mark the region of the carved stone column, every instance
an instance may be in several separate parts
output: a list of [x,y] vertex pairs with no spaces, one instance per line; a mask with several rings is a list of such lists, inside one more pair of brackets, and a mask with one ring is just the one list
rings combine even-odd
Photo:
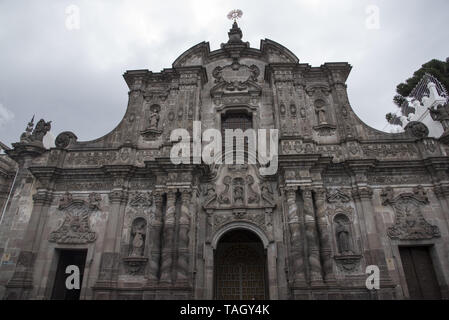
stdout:
[[317,222],[318,232],[320,243],[320,253],[322,264],[323,271],[324,275],[324,279],[327,283],[335,281],[335,275],[333,271],[332,250],[330,236],[331,233],[326,215],[326,207],[325,203],[326,199],[326,191],[324,188],[320,188],[315,191],[316,216]]
[[13,276],[6,286],[7,290],[5,296],[7,298],[15,297],[13,299],[26,299],[33,286],[33,275],[34,265],[36,258],[42,232],[48,213],[49,206],[51,205],[53,198],[53,192],[41,188],[33,197],[33,207],[24,238],[22,241],[22,246]]
[[319,246],[318,234],[317,233],[313,200],[312,195],[312,190],[308,188],[302,189],[302,194],[304,202],[305,222],[305,232],[308,248],[308,259],[310,274],[311,285],[318,284],[322,284],[322,271],[320,259]]
[[150,240],[151,246],[149,266],[149,272],[148,276],[150,285],[154,285],[157,284],[159,273],[159,269],[161,250],[161,234],[163,222],[162,219],[162,212],[163,200],[161,191],[157,191],[154,193],[155,211],[154,219],[152,222],[150,229]]
[[296,199],[297,187],[287,187],[285,190],[288,206],[287,221],[289,229],[290,235],[290,243],[291,257],[293,264],[293,276],[290,280],[292,281],[294,286],[304,286],[306,285],[304,269],[304,240],[303,236],[301,232],[301,228],[303,223],[303,219],[298,216],[298,208],[296,203]]
[[179,222],[178,245],[177,277],[176,281],[177,286],[188,286],[190,281],[189,280],[189,256],[190,258],[189,249],[190,240],[189,236],[191,219],[191,215],[189,207],[191,201],[192,193],[192,189],[181,189],[182,196],[181,207],[181,212]]
[[161,275],[160,282],[166,285],[172,284],[172,276],[173,254],[174,235],[176,203],[176,190],[169,190],[167,194],[167,207],[164,221],[163,234],[162,262],[161,265]]

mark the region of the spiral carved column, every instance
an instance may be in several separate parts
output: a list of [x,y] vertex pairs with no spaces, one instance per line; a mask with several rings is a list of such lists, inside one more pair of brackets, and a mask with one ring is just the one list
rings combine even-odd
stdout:
[[188,269],[189,271],[189,248],[190,240],[189,235],[190,229],[191,217],[189,209],[189,205],[191,200],[192,193],[191,189],[181,189],[182,196],[181,201],[181,212],[179,222],[178,245],[177,277],[177,286],[185,286],[189,284]]
[[293,285],[296,286],[305,286],[304,263],[304,249],[303,238],[301,232],[301,220],[298,215],[298,208],[296,202],[296,195],[297,187],[287,187],[285,191],[287,198],[288,208],[287,221],[290,233],[290,238],[291,256],[293,263]]
[[320,253],[325,282],[330,282],[335,281],[335,276],[333,272],[332,251],[330,236],[331,232],[329,229],[329,225],[326,216],[326,208],[325,204],[326,198],[326,191],[324,188],[320,188],[315,191],[316,217],[317,221],[318,232],[320,243]]
[[308,188],[302,190],[303,199],[304,201],[305,223],[305,233],[307,241],[308,249],[308,259],[310,275],[310,279],[312,284],[322,283],[322,271],[320,259],[319,246],[318,234],[317,233],[313,200],[312,195],[312,190]]
[[176,200],[176,190],[169,190],[167,196],[167,207],[164,224],[163,231],[163,245],[162,252],[161,275],[160,282],[164,284],[172,284],[172,279],[171,272],[172,274],[173,254],[174,232],[175,222]]

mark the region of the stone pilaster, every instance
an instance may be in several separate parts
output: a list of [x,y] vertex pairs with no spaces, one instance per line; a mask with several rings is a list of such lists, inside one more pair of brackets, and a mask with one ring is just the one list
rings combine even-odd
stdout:
[[303,224],[303,219],[299,217],[298,213],[298,209],[296,201],[297,187],[287,187],[285,190],[285,194],[287,198],[288,208],[287,219],[287,223],[289,228],[290,236],[290,256],[292,260],[292,265],[293,269],[292,271],[293,275],[290,279],[294,287],[300,287],[306,285],[305,277],[304,258],[304,238],[301,231],[301,228]]
[[114,287],[117,274],[118,274],[118,268],[120,256],[120,249],[116,246],[120,244],[116,243],[118,234],[121,227],[120,221],[124,211],[128,197],[128,192],[120,188],[117,188],[109,193],[109,200],[110,206],[103,245],[103,250],[101,259],[100,270],[96,286],[103,287]]
[[155,285],[158,281],[160,261],[161,249],[161,234],[163,222],[162,219],[162,208],[163,204],[162,191],[156,191],[154,195],[155,207],[155,215],[150,228],[150,242],[151,246],[149,268],[149,272],[148,276],[150,285]]
[[360,186],[352,189],[352,196],[355,202],[359,202],[360,205],[363,212],[363,216],[365,223],[365,232],[367,233],[367,237],[369,249],[369,253],[368,257],[365,257],[368,265],[374,265],[378,266],[381,272],[381,283],[384,282],[390,283],[390,279],[387,267],[385,253],[381,241],[379,232],[377,226],[374,209],[372,203],[373,191],[370,187],[364,186]]
[[179,222],[178,245],[177,277],[176,281],[177,286],[188,286],[190,281],[189,280],[189,256],[190,258],[189,249],[190,240],[189,236],[191,220],[191,214],[189,208],[190,203],[192,195],[192,189],[181,189],[182,196],[181,207],[181,212]]
[[176,200],[176,190],[169,190],[167,194],[167,207],[165,215],[163,230],[163,240],[162,255],[161,272],[160,283],[166,285],[170,285],[172,281],[173,249],[174,241],[175,222]]
[[320,254],[321,258],[324,277],[325,282],[330,283],[335,281],[335,275],[333,271],[332,250],[330,236],[331,232],[329,224],[326,215],[326,191],[323,187],[315,190],[315,197],[316,215],[318,232],[320,243]]
[[33,197],[33,207],[24,237],[15,270],[13,276],[6,286],[7,287],[6,294],[7,298],[13,296],[17,299],[26,299],[29,292],[33,287],[33,279],[34,263],[36,259],[39,246],[41,242],[42,232],[48,215],[48,211],[53,199],[53,192],[45,189],[39,189]]
[[302,193],[304,204],[305,228],[305,234],[307,242],[308,248],[308,262],[310,274],[310,280],[312,285],[322,284],[323,279],[322,276],[322,269],[320,260],[319,245],[318,235],[317,230],[315,217],[315,213],[312,195],[312,189],[306,188],[302,189]]

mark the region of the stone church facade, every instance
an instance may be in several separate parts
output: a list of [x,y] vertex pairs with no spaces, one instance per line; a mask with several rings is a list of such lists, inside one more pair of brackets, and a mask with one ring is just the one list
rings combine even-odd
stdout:
[[[429,138],[426,126],[418,122],[410,123],[403,134],[388,134],[368,127],[354,113],[348,100],[346,82],[351,69],[348,63],[326,63],[318,68],[304,64],[288,49],[271,40],[262,40],[258,50],[243,41],[241,29],[234,23],[227,42],[213,52],[205,41],[184,52],[170,67],[157,74],[147,70],[128,71],[124,75],[129,90],[129,102],[124,118],[112,132],[94,141],[78,142],[75,133],[63,132],[56,138],[56,148],[45,149],[41,141],[50,128],[51,122],[30,123],[19,141],[0,158],[1,206],[4,210],[0,227],[0,296],[4,299],[375,299],[449,298],[449,146],[446,139]],[[278,171],[273,175],[260,175],[260,164],[227,165],[185,164],[175,165],[170,159],[172,129],[193,130],[193,121],[201,121],[203,132],[209,128],[279,129]],[[78,266],[82,280],[80,290],[70,292],[64,287],[66,268],[69,264]],[[370,291],[366,284],[370,265],[380,269],[380,287]],[[441,122],[449,121],[446,105],[434,111],[440,113]]]

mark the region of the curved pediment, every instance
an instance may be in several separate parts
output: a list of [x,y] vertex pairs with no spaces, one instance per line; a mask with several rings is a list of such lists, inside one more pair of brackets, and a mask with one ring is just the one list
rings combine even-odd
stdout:
[[290,50],[278,43],[269,39],[261,40],[259,49],[251,48],[249,42],[242,42],[242,32],[235,23],[229,34],[229,41],[221,45],[221,48],[212,52],[210,50],[210,46],[208,42],[202,42],[194,46],[180,55],[173,64],[173,68],[193,66],[204,65],[211,61],[226,58],[238,59],[243,58],[256,58],[262,60],[267,63],[291,63],[295,64],[299,63],[299,59]]

